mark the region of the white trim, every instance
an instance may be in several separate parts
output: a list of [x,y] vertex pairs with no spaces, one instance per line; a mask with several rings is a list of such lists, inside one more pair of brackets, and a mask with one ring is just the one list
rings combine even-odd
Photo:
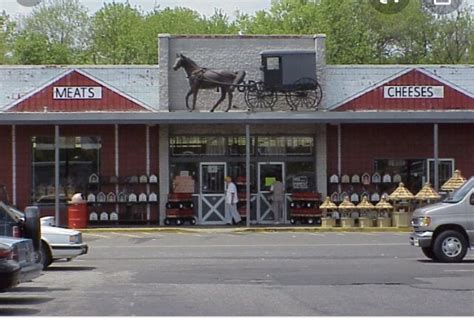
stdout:
[[[119,146],[119,125],[115,123],[114,127],[114,131],[115,149],[115,176],[119,178],[119,151],[120,153]],[[115,192],[118,196],[119,190],[119,186],[117,183],[115,186]],[[119,210],[119,206],[117,202],[115,212],[119,213],[120,214]]]
[[14,107],[24,101],[28,99],[41,91],[45,88],[51,85],[70,74],[75,69],[70,69],[72,70],[66,70],[47,82],[43,85],[40,86],[24,96],[17,100],[11,102],[5,106],[5,107],[1,110],[6,111]]
[[426,70],[422,67],[410,67],[403,70],[377,83],[372,85],[361,91],[332,106],[329,106],[327,110],[334,110],[372,91],[373,90],[381,87],[387,83],[396,79],[403,76],[412,71],[418,71],[430,78],[437,81],[442,83],[452,89],[460,93],[465,95],[470,98],[474,98],[474,94],[462,88],[457,85],[446,80]]
[[429,71],[424,69],[425,68],[419,68],[415,70],[417,70],[429,77],[442,83],[454,90],[459,92],[469,97],[470,98],[474,98],[474,93],[472,93],[445,79],[440,77]]
[[[434,187],[434,183],[431,182],[430,169],[430,163],[433,163],[433,167],[434,165],[435,159],[433,158],[427,158],[426,161],[426,178],[427,180],[422,182],[424,183],[428,182],[431,183],[431,186]],[[453,158],[438,158],[438,164],[444,163],[451,162],[452,165],[451,170],[451,176],[454,175],[455,167],[455,159]],[[441,184],[439,187],[441,188]]]
[[395,79],[404,75],[413,70],[415,70],[412,68],[406,68],[383,80],[368,87],[362,91],[359,92],[332,106],[328,106],[328,110],[332,110],[336,109],[345,104],[360,97],[360,96],[364,95],[369,92],[380,87],[386,83],[387,83]]
[[6,111],[14,107],[20,103],[30,98],[44,89],[72,73],[72,72],[76,72],[85,77],[95,82],[117,94],[122,97],[136,104],[149,111],[157,111],[146,104],[135,98],[134,98],[127,94],[110,85],[86,72],[77,68],[73,68],[75,69],[70,69],[63,72],[49,81],[45,84],[32,91],[18,100],[12,101],[1,110]]
[[12,129],[11,133],[12,137],[12,202],[13,206],[17,206],[17,194],[16,175],[16,171],[17,167],[16,162],[16,126],[12,124]]
[[[284,185],[286,191],[286,169],[285,162],[258,162],[257,169],[257,182],[258,186],[257,191],[258,189],[257,204],[257,213],[256,215],[257,223],[262,223],[275,222],[271,220],[265,220],[269,215],[273,215],[273,206],[269,202],[266,195],[271,192],[262,190],[261,189],[261,167],[264,165],[276,165],[281,166],[281,175],[282,173],[281,181]],[[264,202],[268,207],[266,211],[262,213],[262,202]],[[287,219],[286,215],[286,211],[284,210],[282,219]]]
[[101,80],[93,76],[85,71],[78,69],[74,69],[75,71],[84,76],[89,78],[94,81],[106,88],[123,97],[146,109],[150,111],[156,111],[153,108],[123,92],[109,84],[108,84]]
[[[146,145],[146,174],[148,178],[150,175],[150,127],[149,125],[145,125]],[[151,217],[150,204],[148,201],[147,206],[147,221],[150,221]],[[150,195],[150,185],[151,184],[147,183],[146,188],[147,195]]]

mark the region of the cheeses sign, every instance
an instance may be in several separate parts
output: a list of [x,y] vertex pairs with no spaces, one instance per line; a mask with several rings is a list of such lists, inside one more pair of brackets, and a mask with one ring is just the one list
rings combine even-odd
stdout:
[[102,87],[53,87],[53,99],[58,100],[67,100],[78,99],[83,100],[98,99],[102,99]]
[[444,86],[384,86],[384,98],[389,99],[429,99],[444,98]]

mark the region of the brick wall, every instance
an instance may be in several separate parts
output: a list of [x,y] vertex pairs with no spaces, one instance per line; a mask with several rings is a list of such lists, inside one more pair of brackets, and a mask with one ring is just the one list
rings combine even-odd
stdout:
[[[160,109],[166,108],[167,102],[171,111],[185,110],[185,95],[189,87],[183,68],[175,72],[172,68],[177,54],[181,53],[191,58],[200,66],[215,69],[223,69],[233,71],[244,70],[247,74],[245,80],[261,80],[261,72],[259,68],[261,64],[260,52],[266,50],[294,49],[315,50],[315,38],[311,36],[178,36],[160,35],[159,57],[160,69]],[[214,89],[199,91],[197,108],[203,110],[209,110],[221,95]],[[246,106],[243,100],[243,94],[235,91],[234,96],[235,105],[242,110],[246,110]],[[226,99],[216,111],[224,111],[228,103]],[[322,48],[321,53],[317,55],[320,59],[324,59],[324,49]],[[284,103],[284,98],[280,100]]]

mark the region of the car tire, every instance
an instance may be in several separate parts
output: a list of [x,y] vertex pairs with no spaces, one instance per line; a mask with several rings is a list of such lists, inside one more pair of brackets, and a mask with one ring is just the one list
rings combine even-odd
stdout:
[[294,219],[290,219],[290,223],[294,225],[296,222],[296,220]]
[[196,225],[196,220],[197,219],[193,218],[190,220],[190,224],[192,225]]
[[170,225],[171,224],[171,220],[168,218],[167,217],[164,221],[165,226],[166,225]]
[[177,226],[182,225],[183,221],[181,219],[177,219],[176,221],[176,225],[179,225]]
[[432,247],[423,247],[421,248],[424,255],[428,258],[434,260],[436,260],[436,258],[434,254],[433,249]]
[[24,234],[25,238],[33,239],[32,240],[35,251],[39,251],[41,246],[41,230],[40,219],[38,210],[28,210],[28,207],[25,211],[25,215]]
[[309,218],[308,220],[307,218],[307,223],[311,225],[314,224],[314,219],[313,218]]
[[37,251],[37,256],[36,263],[39,263],[43,265],[43,270],[47,269],[51,264],[52,262],[52,257],[48,244],[46,243],[42,240],[40,245],[40,249],[41,250]]
[[463,235],[459,232],[454,230],[447,230],[440,233],[435,239],[433,247],[433,252],[435,257],[439,260],[443,262],[458,262],[463,259],[467,252],[467,241]]

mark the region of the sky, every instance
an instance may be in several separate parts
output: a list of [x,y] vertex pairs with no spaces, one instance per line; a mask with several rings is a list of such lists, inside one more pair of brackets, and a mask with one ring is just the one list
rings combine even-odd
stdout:
[[[225,13],[231,17],[233,17],[236,10],[242,12],[251,14],[258,10],[268,9],[270,6],[271,0],[127,0],[131,5],[140,7],[143,11],[149,11],[153,9],[155,5],[159,5],[160,8],[181,6],[190,8],[197,11],[203,15],[209,16],[213,14],[215,8],[221,8]],[[14,17],[18,15],[31,13],[32,8],[22,6],[15,0],[0,0],[0,11],[5,10],[7,14]],[[89,12],[93,13],[101,8],[104,2],[113,2],[110,0],[79,0],[83,5],[88,8]],[[128,2],[125,0],[115,0],[115,2]]]

